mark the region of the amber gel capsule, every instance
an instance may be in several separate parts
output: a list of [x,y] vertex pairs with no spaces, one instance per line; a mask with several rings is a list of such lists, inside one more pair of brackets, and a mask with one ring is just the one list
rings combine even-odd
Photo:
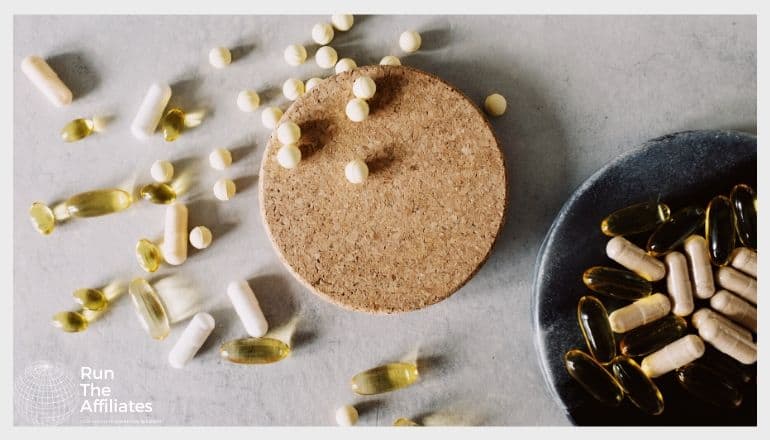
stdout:
[[179,136],[184,128],[186,114],[179,108],[173,108],[168,110],[161,121],[161,126],[165,141],[170,142],[175,141]]
[[150,273],[157,271],[163,261],[162,255],[159,247],[154,243],[146,239],[139,239],[135,248],[135,255],[141,268]]
[[614,335],[610,326],[606,309],[598,299],[592,296],[583,296],[579,301],[577,310],[578,316],[578,322],[590,352],[597,361],[604,363],[611,361],[616,356],[616,348]]
[[29,209],[29,213],[30,219],[33,225],[38,232],[43,235],[48,235],[52,233],[56,225],[55,217],[53,211],[46,205],[40,202],[34,202]]
[[662,413],[664,408],[663,396],[658,388],[650,378],[646,376],[640,367],[633,359],[625,357],[618,357],[612,364],[613,373],[621,384],[626,394],[634,405],[646,413],[653,415],[658,415]]
[[709,245],[709,252],[712,263],[718,266],[722,266],[726,265],[735,246],[736,234],[733,210],[730,200],[723,196],[717,196],[712,199],[709,204],[706,211],[706,239]]
[[120,189],[105,189],[81,193],[71,197],[65,201],[68,213],[72,216],[77,217],[91,217],[109,214],[121,211],[127,208],[131,205],[132,199],[129,193]]
[[616,379],[594,359],[580,350],[574,349],[567,352],[564,357],[565,366],[570,376],[574,379],[590,394],[596,399],[606,405],[613,406],[618,406],[623,398],[623,389]]
[[652,284],[640,276],[632,272],[624,270],[607,267],[596,266],[585,271],[583,275],[583,281],[586,286],[593,291],[599,293],[620,299],[632,301],[636,300],[649,296],[652,292]]
[[651,255],[658,256],[664,255],[680,246],[689,236],[698,232],[703,225],[705,220],[705,212],[701,207],[691,206],[682,209],[674,213],[668,221],[660,225],[651,235],[647,243],[647,250]]
[[221,357],[233,363],[246,364],[264,364],[277,362],[287,357],[290,353],[290,347],[282,341],[271,338],[262,337],[260,338],[244,338],[225,342],[220,348],[220,353]]
[[687,323],[682,317],[674,315],[668,315],[668,316],[637,328],[624,334],[619,344],[621,353],[627,356],[645,356],[662,348],[672,342],[684,336],[687,328]]
[[647,231],[668,220],[670,213],[670,209],[666,204],[655,202],[644,202],[623,208],[612,213],[602,220],[601,225],[601,229],[604,234],[608,236],[627,235]]
[[689,392],[700,399],[721,407],[736,408],[742,403],[743,397],[742,393],[736,384],[727,379],[718,372],[698,363],[691,363],[676,370],[676,377],[678,382]]
[[721,352],[709,345],[707,345],[703,356],[696,361],[695,363],[715,371],[719,375],[731,382],[738,384],[751,382],[752,377],[740,363],[731,357]]
[[94,311],[99,311],[107,307],[108,302],[107,298],[101,290],[89,288],[81,288],[72,293],[76,302],[80,304],[83,308]]
[[53,316],[52,323],[55,327],[59,328],[66,332],[81,332],[87,329],[88,325],[88,321],[82,313],[75,311],[67,311],[65,312],[59,312]]
[[351,379],[351,387],[354,392],[361,395],[370,395],[383,393],[392,391],[409,386],[416,382],[419,377],[417,365],[412,363],[398,362],[386,364],[357,374]]
[[176,199],[176,193],[172,186],[166,183],[159,183],[155,183],[147,184],[140,189],[140,196],[146,200],[156,204],[172,204]]
[[79,118],[70,122],[64,126],[61,132],[61,137],[64,142],[73,142],[78,141],[88,136],[93,132],[94,124],[91,119]]
[[733,188],[730,195],[730,199],[735,213],[738,237],[743,245],[751,248],[756,249],[757,245],[757,201],[755,192],[750,186],[743,184],[739,184]]

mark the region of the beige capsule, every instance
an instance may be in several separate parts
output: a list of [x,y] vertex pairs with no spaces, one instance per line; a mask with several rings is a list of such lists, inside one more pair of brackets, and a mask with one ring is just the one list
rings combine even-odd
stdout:
[[649,281],[657,281],[663,279],[666,274],[666,267],[661,261],[649,255],[642,249],[621,236],[617,236],[608,241],[606,248],[606,253],[608,257],[630,270],[636,273]]
[[722,287],[755,304],[757,303],[757,286],[756,279],[750,277],[730,267],[720,267],[717,271],[717,283]]
[[701,308],[692,315],[691,320],[692,324],[695,329],[699,329],[702,323],[709,319],[717,320],[719,323],[728,328],[745,339],[753,341],[752,333],[744,327],[732,321],[723,315],[708,308]]
[[691,314],[694,309],[694,304],[691,283],[686,258],[682,253],[674,251],[666,255],[665,260],[668,273],[666,280],[667,284],[668,293],[672,303],[672,313],[678,316],[686,316]]
[[721,325],[719,321],[712,319],[708,319],[700,325],[699,332],[701,337],[712,345],[718,350],[726,354],[744,364],[751,364],[755,363],[757,359],[756,344],[746,340],[726,327]]
[[644,358],[641,365],[642,369],[647,376],[653,378],[658,377],[668,372],[672,371],[693,361],[701,357],[705,351],[705,345],[702,339],[695,335],[686,335]]
[[614,311],[609,315],[609,319],[612,330],[617,333],[623,333],[663,317],[669,313],[671,308],[670,302],[667,296],[660,293],[657,293],[642,299],[638,300],[631,304]]
[[740,247],[735,250],[731,259],[731,266],[755,278],[757,277],[757,253],[750,248]]
[[720,290],[711,298],[710,303],[711,307],[717,311],[720,312],[731,320],[737,322],[753,332],[757,332],[757,311],[755,307],[728,291],[724,290]]
[[704,237],[699,235],[692,235],[685,240],[684,245],[685,254],[688,258],[693,287],[694,294],[697,298],[704,299],[710,298],[716,291],[713,274],[708,249],[708,244]]

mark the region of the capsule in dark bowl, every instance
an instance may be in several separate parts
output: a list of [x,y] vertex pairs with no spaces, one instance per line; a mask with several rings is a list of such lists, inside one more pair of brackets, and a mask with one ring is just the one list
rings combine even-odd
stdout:
[[653,381],[643,372],[641,368],[633,359],[623,356],[618,356],[612,363],[613,373],[622,386],[625,393],[629,398],[633,404],[646,413],[653,415],[658,415],[662,413],[664,409],[664,402],[662,394]]
[[616,347],[614,335],[609,323],[607,310],[601,302],[596,297],[590,296],[584,296],[579,300],[578,307],[578,320],[581,330],[590,352],[597,361],[604,363],[611,361],[616,356]]
[[632,205],[613,212],[603,219],[601,223],[601,229],[604,234],[608,236],[629,235],[652,230],[658,225],[668,220],[670,213],[670,209],[665,203],[653,202],[645,202]]
[[723,196],[716,196],[710,202],[706,211],[706,237],[709,247],[709,252],[712,263],[718,266],[722,266],[726,265],[735,246],[736,236],[736,231],[732,205],[729,199]]
[[738,385],[726,379],[716,371],[697,363],[692,363],[676,369],[676,376],[677,380],[687,391],[700,399],[721,407],[736,408],[742,403],[743,395],[738,386]]
[[621,386],[613,375],[600,365],[597,361],[587,354],[577,349],[574,349],[567,352],[564,356],[564,362],[568,373],[574,379],[590,394],[596,399],[606,405],[613,406],[618,406],[623,398],[623,390]]
[[600,266],[596,266],[588,269],[584,272],[582,278],[585,285],[592,291],[620,299],[624,300],[633,301],[649,296],[652,292],[652,284],[640,276],[630,271]]
[[619,344],[621,353],[627,356],[645,356],[658,350],[680,338],[685,334],[687,327],[686,321],[681,317],[674,315],[668,315],[668,316],[632,330],[624,334]]
[[686,238],[693,234],[697,233],[703,225],[705,220],[705,212],[703,208],[696,206],[690,206],[677,211],[673,214],[668,221],[660,225],[652,234],[649,238],[647,244],[647,252],[654,256],[660,256],[672,251],[682,244]]
[[750,186],[743,184],[738,184],[732,190],[730,196],[730,200],[732,204],[736,220],[737,232],[738,237],[743,245],[751,248],[756,249],[757,245],[757,204],[756,194]]

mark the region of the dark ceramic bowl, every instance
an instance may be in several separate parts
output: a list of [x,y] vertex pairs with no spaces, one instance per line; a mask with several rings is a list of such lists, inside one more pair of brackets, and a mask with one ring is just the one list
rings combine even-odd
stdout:
[[[577,321],[576,311],[579,298],[591,292],[581,283],[584,269],[597,265],[618,266],[606,257],[604,248],[608,238],[600,232],[600,222],[608,213],[628,205],[660,197],[674,211],[689,204],[699,204],[705,207],[710,199],[717,194],[728,194],[736,183],[746,183],[756,188],[757,163],[756,136],[734,131],[692,131],[678,133],[651,140],[607,164],[581,185],[564,205],[552,225],[541,247],[537,262],[532,305],[536,345],[542,371],[549,390],[575,425],[757,425],[756,379],[744,386],[744,402],[736,409],[718,408],[699,400],[687,392],[677,382],[672,372],[654,380],[664,396],[665,410],[660,416],[647,416],[631,405],[626,398],[618,408],[605,407],[592,398],[568,375],[563,362],[563,354],[571,348],[586,349]],[[625,304],[596,294],[610,311]],[[647,237],[630,237],[639,244]]]

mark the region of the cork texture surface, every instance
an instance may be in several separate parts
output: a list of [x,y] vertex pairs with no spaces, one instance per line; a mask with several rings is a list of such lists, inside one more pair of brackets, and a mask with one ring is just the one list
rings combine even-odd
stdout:
[[[266,147],[261,166],[259,193],[262,216],[273,246],[294,275],[313,292],[345,308],[374,313],[390,313],[416,310],[447,298],[469,280],[487,258],[500,229],[506,206],[506,173],[503,156],[493,131],[480,110],[456,89],[435,76],[404,66],[367,66],[326,79],[290,106],[280,122],[291,120],[299,125],[303,134],[298,144],[303,159],[295,170],[283,169],[274,158],[281,145],[273,134]],[[377,85],[376,95],[369,100],[370,114],[364,122],[350,122],[344,111],[346,103],[353,98],[352,83],[360,75],[369,75]],[[347,181],[344,174],[345,163],[360,157],[370,168],[369,178],[357,186]]]

